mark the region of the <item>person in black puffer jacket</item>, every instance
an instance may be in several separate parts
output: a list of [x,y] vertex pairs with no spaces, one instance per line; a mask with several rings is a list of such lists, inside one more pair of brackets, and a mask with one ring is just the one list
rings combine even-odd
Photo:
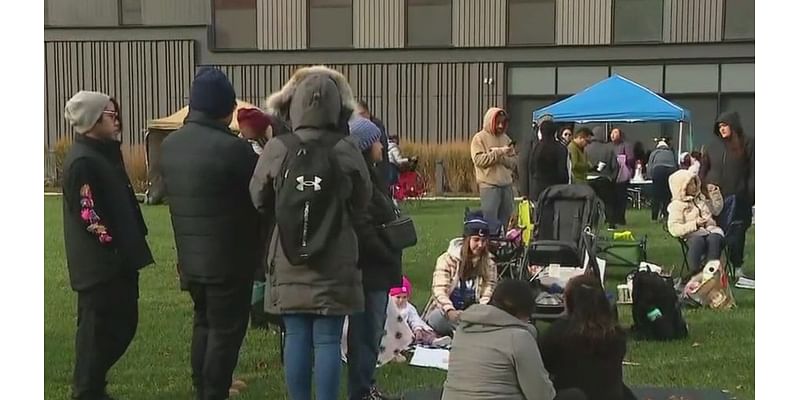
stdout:
[[382,159],[383,146],[380,140],[381,132],[379,127],[366,118],[356,118],[349,123],[351,135],[348,139],[356,142],[366,161],[373,186],[371,199],[366,213],[353,216],[355,228],[359,243],[359,253],[358,266],[362,273],[365,304],[364,311],[355,313],[349,316],[348,334],[348,385],[349,399],[358,400],[365,398],[386,398],[382,395],[376,396],[379,392],[374,383],[374,374],[376,362],[380,352],[379,347],[384,328],[389,289],[402,284],[401,252],[394,249],[379,236],[377,226],[392,221],[396,218],[395,208],[382,175],[377,165]]
[[530,159],[529,172],[531,176],[528,197],[535,203],[537,202],[540,194],[547,188],[554,185],[569,183],[569,173],[567,164],[568,160],[568,153],[566,147],[557,142],[556,133],[557,128],[554,122],[550,121],[543,121],[540,126],[540,131],[542,136],[539,142],[534,145]]
[[135,335],[138,323],[139,270],[154,261],[146,239],[147,229],[124,166],[120,145],[116,138],[122,130],[118,104],[105,93],[81,91],[68,100],[65,109],[65,116],[77,134],[64,162],[63,198],[64,241],[71,288],[77,292],[78,311],[72,396],[76,399],[110,399],[105,390],[107,372],[124,354]]
[[726,235],[726,242],[730,249],[730,260],[740,277],[737,287],[754,289],[754,277],[747,277],[742,270],[746,233],[752,222],[752,207],[755,202],[755,162],[754,139],[745,135],[737,112],[723,112],[714,124],[714,140],[706,148],[701,157],[700,177],[704,185],[711,184],[718,186],[725,200],[725,207],[721,213],[722,218],[718,222]]
[[239,352],[248,324],[254,272],[263,261],[265,248],[259,227],[260,219],[250,199],[249,183],[258,158],[247,141],[234,135],[228,128],[236,106],[236,94],[226,76],[218,69],[204,68],[199,70],[192,85],[188,116],[183,127],[169,135],[162,144],[161,163],[177,250],[182,289],[189,291],[194,304],[194,328],[191,350],[192,378],[198,399],[227,399]]

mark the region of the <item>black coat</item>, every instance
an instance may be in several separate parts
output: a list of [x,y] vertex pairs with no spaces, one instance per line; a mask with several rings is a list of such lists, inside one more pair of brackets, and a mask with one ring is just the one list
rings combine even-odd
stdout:
[[[78,134],[65,160],[63,186],[63,204],[64,238],[71,285],[74,290],[81,291],[111,280],[123,274],[131,274],[154,261],[146,239],[147,229],[124,166],[119,142],[111,140],[99,140]],[[104,230],[107,235],[101,235]]]
[[[738,113],[734,112],[727,112],[720,115],[714,126],[714,139],[705,149],[702,156],[700,176],[704,183],[717,185],[724,197],[733,195],[737,196],[737,201],[742,201],[749,206],[755,203],[755,175],[754,140],[746,136],[743,131]],[[723,122],[727,123],[733,130],[733,135],[737,135],[743,151],[738,156],[732,149],[732,140],[720,138],[719,124]]]
[[542,191],[551,186],[569,183],[567,148],[554,140],[543,140],[535,144],[533,148],[529,163],[529,177],[530,185],[528,194],[528,198],[533,201],[537,201]]
[[581,389],[586,395],[589,400],[626,400],[630,398],[630,393],[623,383],[622,362],[626,353],[626,338],[623,333],[601,345],[590,345],[579,341],[569,334],[569,321],[565,319],[559,319],[550,326],[540,338],[538,342],[544,365],[551,376],[556,391],[571,388]]
[[370,166],[370,175],[373,186],[371,199],[366,213],[353,216],[356,233],[358,238],[359,252],[358,266],[362,273],[362,279],[364,288],[369,291],[376,290],[386,290],[402,284],[401,252],[393,249],[379,236],[377,227],[381,224],[393,221],[396,217],[395,208],[380,172],[375,166]]
[[219,283],[234,279],[252,279],[255,270],[264,259],[263,233],[260,229],[260,219],[249,197],[249,183],[258,158],[247,141],[232,134],[227,126],[196,111],[191,111],[184,126],[166,137],[161,147],[161,167],[164,180],[175,238],[182,282]]

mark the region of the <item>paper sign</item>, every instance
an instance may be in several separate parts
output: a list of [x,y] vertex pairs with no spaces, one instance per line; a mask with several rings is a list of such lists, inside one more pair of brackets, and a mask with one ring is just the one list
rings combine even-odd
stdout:
[[444,370],[448,370],[449,360],[449,350],[443,349],[434,349],[417,346],[415,349],[414,354],[409,364],[413,366],[436,368]]

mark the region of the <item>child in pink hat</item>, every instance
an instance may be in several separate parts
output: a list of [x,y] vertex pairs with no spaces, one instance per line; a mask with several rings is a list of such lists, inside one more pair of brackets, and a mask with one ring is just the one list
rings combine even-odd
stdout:
[[437,337],[431,327],[421,319],[415,306],[408,301],[412,291],[412,285],[407,277],[403,275],[402,282],[402,286],[391,288],[389,294],[392,300],[396,306],[399,312],[401,317],[411,329],[414,335],[414,341],[419,343],[430,344]]

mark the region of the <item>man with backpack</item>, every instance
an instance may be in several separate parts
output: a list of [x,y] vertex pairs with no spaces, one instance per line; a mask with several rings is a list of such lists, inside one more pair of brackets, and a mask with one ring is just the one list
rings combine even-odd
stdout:
[[268,108],[292,127],[292,132],[269,141],[260,157],[250,184],[251,199],[258,211],[267,216],[274,216],[276,224],[268,250],[265,307],[269,313],[282,315],[285,326],[285,347],[284,370],[290,398],[311,399],[312,365],[315,375],[317,399],[334,399],[338,396],[341,373],[340,347],[344,316],[364,311],[364,301],[361,272],[357,268],[359,247],[351,216],[366,213],[373,189],[365,160],[354,141],[344,140],[349,133],[348,122],[356,106],[351,89],[343,74],[322,66],[300,68],[281,90],[271,95],[267,101]]
[[[197,399],[214,400],[228,398],[232,382],[232,374],[238,362],[239,351],[247,329],[254,272],[263,259],[263,245],[260,239],[259,218],[249,198],[248,184],[258,158],[249,142],[233,134],[229,128],[236,105],[236,94],[226,76],[219,69],[203,68],[198,71],[191,88],[188,116],[183,127],[168,136],[161,146],[161,163],[177,250],[182,289],[189,292],[194,303],[194,319],[191,351],[192,377]],[[243,389],[243,382],[236,382],[232,389]]]

